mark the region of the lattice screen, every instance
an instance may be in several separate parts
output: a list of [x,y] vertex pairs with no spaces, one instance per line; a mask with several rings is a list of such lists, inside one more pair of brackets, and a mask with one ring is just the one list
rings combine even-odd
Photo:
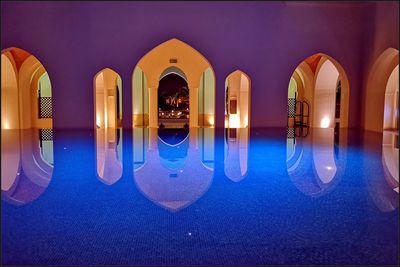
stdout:
[[39,100],[39,118],[52,118],[52,97],[40,97]]
[[295,129],[293,128],[287,128],[287,139],[291,139],[295,138]]
[[43,141],[52,141],[53,139],[53,130],[50,128],[42,128],[44,129],[39,129],[40,136],[40,140]]
[[295,117],[296,111],[296,99],[294,98],[288,98],[288,117],[293,118]]

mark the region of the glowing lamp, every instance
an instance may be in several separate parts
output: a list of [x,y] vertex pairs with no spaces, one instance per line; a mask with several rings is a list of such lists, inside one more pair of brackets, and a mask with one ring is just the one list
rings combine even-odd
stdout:
[[208,120],[209,125],[214,126],[214,118],[212,117],[211,116]]
[[238,114],[230,114],[229,117],[229,128],[240,128],[240,118]]
[[328,117],[324,117],[321,121],[321,128],[328,128],[330,124],[330,119]]
[[3,123],[3,129],[9,129],[10,127],[8,121],[5,120]]
[[101,119],[99,114],[96,114],[96,123],[97,127],[100,127],[101,123]]

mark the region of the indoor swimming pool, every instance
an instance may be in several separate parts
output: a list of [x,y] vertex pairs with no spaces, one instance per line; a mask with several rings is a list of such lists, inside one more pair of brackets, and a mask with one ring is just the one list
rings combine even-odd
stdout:
[[218,264],[241,265],[294,264],[298,265],[345,264],[396,264],[399,260],[398,132],[377,133],[353,130],[315,129],[309,131],[281,128],[224,129],[204,128],[176,129],[135,128],[131,130],[113,129],[79,130],[36,129],[30,130],[2,130],[2,264],[47,265],[157,265]]

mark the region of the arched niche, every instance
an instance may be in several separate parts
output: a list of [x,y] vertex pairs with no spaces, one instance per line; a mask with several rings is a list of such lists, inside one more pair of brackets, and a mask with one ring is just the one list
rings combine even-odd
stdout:
[[398,101],[398,81],[399,72],[394,70],[398,68],[399,60],[399,50],[392,48],[388,48],[379,56],[373,65],[369,73],[366,89],[366,94],[364,106],[364,112],[363,123],[366,130],[381,132],[385,129],[388,130],[398,128],[398,123],[396,126],[396,121],[398,121]]
[[121,77],[109,67],[98,72],[94,78],[95,127],[96,155],[96,167],[99,180],[108,185],[114,184],[116,182],[122,177],[123,162],[122,155],[122,131],[121,127],[122,123],[122,90]]
[[249,76],[240,70],[236,70],[229,75],[226,79],[225,84],[225,122],[226,128],[245,128],[249,127],[250,121],[250,80]]
[[[305,122],[308,126],[316,128],[332,128],[337,127],[344,128],[348,128],[349,92],[349,82],[346,74],[342,66],[334,58],[322,53],[317,53],[307,58],[297,66],[292,75],[291,79],[295,80],[297,92],[295,101],[304,101],[309,108],[308,113],[303,115],[308,115],[307,121]],[[293,117],[292,114],[288,114],[288,118]],[[290,105],[287,110],[290,112]],[[288,121],[290,126],[290,119]]]
[[52,128],[52,91],[50,79],[44,67],[38,59],[25,50],[18,48],[10,48],[2,51],[2,119],[2,129],[16,129],[39,128]]
[[188,83],[190,104],[189,127],[208,126],[214,126],[215,120],[215,76],[211,66],[207,59],[196,50],[189,45],[175,38],[173,38],[159,45],[151,50],[139,60],[133,73],[133,127],[149,127],[156,128],[159,126],[158,119],[158,106],[157,91],[160,78],[166,73],[173,70],[178,74],[185,76]]
[[384,111],[383,126],[383,131],[398,131],[399,109],[399,64],[394,69],[390,75],[386,86],[385,93]]
[[10,48],[2,51],[1,58],[1,95],[2,99],[1,138],[1,167],[2,195],[4,200],[16,205],[21,205],[31,202],[39,197],[48,186],[52,177],[54,162],[52,120],[52,92],[50,79],[44,67],[37,58],[25,50],[18,48]]
[[190,128],[189,136],[177,143],[173,145],[166,143],[160,137],[156,128],[135,128],[133,137],[134,143],[134,149],[133,153],[134,161],[134,181],[139,190],[144,196],[157,205],[171,212],[177,212],[192,204],[208,191],[213,179],[214,167],[214,128]]

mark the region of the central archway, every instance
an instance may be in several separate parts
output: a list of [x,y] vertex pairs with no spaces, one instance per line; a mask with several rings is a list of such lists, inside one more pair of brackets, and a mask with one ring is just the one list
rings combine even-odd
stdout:
[[183,72],[181,71],[182,75],[172,72],[161,76],[160,78],[158,90],[158,119],[160,127],[175,128],[187,128],[189,124],[189,90],[187,81]]
[[215,77],[213,69],[207,59],[196,50],[189,45],[177,39],[173,38],[159,45],[151,50],[139,60],[134,70],[132,83],[133,89],[133,127],[145,127],[158,128],[160,124],[158,117],[158,91],[160,79],[172,74],[177,75],[186,80],[189,90],[189,127],[213,127],[215,120]]

